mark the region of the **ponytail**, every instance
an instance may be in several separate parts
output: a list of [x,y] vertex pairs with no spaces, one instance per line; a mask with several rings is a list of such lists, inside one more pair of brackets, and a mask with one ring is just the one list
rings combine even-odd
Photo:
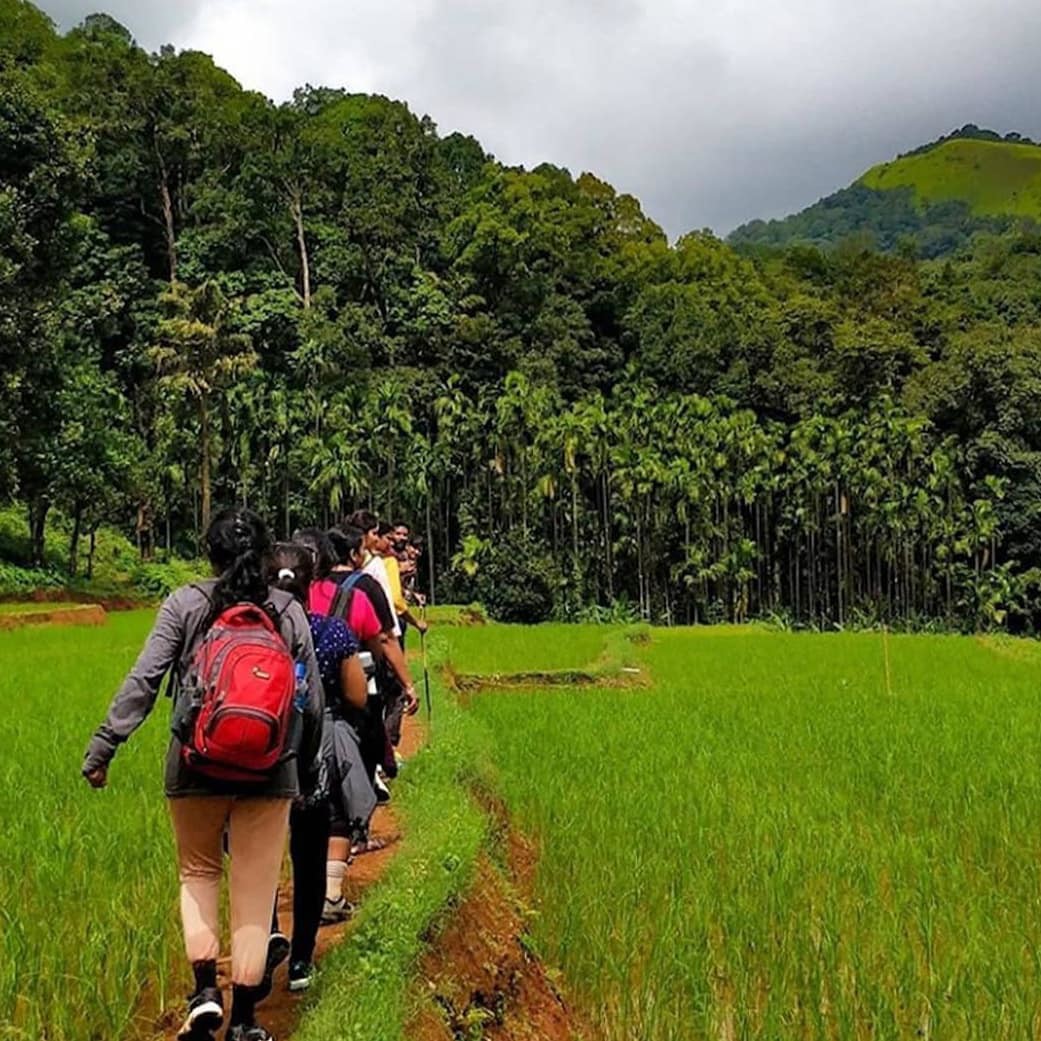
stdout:
[[291,594],[306,607],[308,603],[309,590],[314,576],[314,562],[310,547],[294,543],[279,543],[274,546],[267,563],[267,573],[269,585]]
[[250,602],[266,608],[269,597],[269,587],[265,570],[266,558],[270,548],[270,539],[265,525],[258,515],[249,510],[232,508],[222,511],[211,522],[206,538],[208,557],[218,579],[213,591],[209,625],[225,610],[237,603]]

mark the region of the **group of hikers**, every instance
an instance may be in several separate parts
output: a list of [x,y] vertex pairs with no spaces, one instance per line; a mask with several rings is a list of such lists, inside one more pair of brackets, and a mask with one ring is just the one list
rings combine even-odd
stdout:
[[[320,925],[344,921],[353,911],[342,890],[351,859],[381,847],[369,828],[377,806],[391,797],[386,782],[397,775],[403,718],[418,711],[419,702],[404,651],[406,630],[426,631],[423,596],[416,591],[422,543],[405,524],[389,525],[367,510],[356,511],[335,529],[299,529],[289,542],[272,544],[263,520],[248,509],[228,509],[213,518],[205,538],[214,577],[179,588],[164,601],[147,642],[89,744],[81,772],[93,788],[104,788],[113,755],[152,711],[165,676],[174,705],[164,779],[179,860],[180,902],[186,949],[195,979],[179,1041],[211,1041],[227,1020],[226,1041],[271,1041],[271,1034],[256,1021],[255,1006],[271,993],[275,969],[289,958],[288,989],[304,991],[312,982],[314,950]],[[229,862],[232,1004],[227,1018],[218,981],[219,899],[225,854]],[[291,940],[279,930],[277,895],[287,837],[293,874]]]

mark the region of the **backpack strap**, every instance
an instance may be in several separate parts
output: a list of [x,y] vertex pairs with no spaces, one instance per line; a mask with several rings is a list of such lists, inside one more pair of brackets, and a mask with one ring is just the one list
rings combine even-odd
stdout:
[[364,576],[364,571],[353,571],[342,582],[338,583],[338,588],[329,609],[329,616],[333,618],[340,618],[346,620],[349,612],[354,590]]

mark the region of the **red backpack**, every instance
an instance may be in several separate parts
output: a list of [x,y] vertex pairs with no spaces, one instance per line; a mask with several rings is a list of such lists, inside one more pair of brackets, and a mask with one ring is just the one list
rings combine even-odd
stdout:
[[195,713],[183,747],[183,759],[194,770],[214,779],[245,782],[263,782],[291,750],[291,734],[296,684],[295,664],[286,644],[268,613],[256,604],[244,603],[230,607],[219,615],[197,649],[193,664]]

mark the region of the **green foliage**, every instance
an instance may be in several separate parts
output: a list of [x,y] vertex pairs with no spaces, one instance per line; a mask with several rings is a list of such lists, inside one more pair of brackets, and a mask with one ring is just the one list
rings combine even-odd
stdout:
[[[768,245],[742,252],[702,231],[671,244],[635,201],[589,173],[504,167],[461,134],[441,138],[432,122],[395,99],[306,86],[280,107],[244,89],[202,53],[141,50],[129,29],[101,14],[61,37],[29,4],[1,0],[0,84],[0,488],[29,515],[28,551],[2,558],[77,575],[105,567],[98,537],[107,527],[130,537],[140,558],[194,556],[214,506],[238,501],[262,512],[278,535],[370,506],[423,528],[430,556],[421,576],[437,599],[484,600],[499,617],[608,617],[623,602],[650,621],[713,621],[782,616],[798,626],[842,627],[861,617],[913,624],[1040,626],[1032,573],[1041,566],[1041,396],[1035,382],[1041,314],[1041,235],[998,204],[1007,190],[1026,200],[1034,145],[970,127],[899,160],[842,193],[788,223],[737,234],[734,240]],[[119,561],[117,582],[131,582],[131,559]],[[58,525],[65,549],[56,552],[49,531]]]
[[1011,216],[1041,218],[1041,147],[1032,144],[958,139],[947,141],[925,152],[874,167],[863,176],[862,181],[868,188],[883,191],[899,188],[911,188],[917,203],[965,202],[974,216]]
[[74,533],[74,522],[67,516],[56,512],[45,536],[44,568],[27,567],[31,557],[30,531],[24,509],[0,508],[0,596],[25,596],[36,591],[65,587],[77,594],[99,598],[146,603],[158,601],[178,586],[197,580],[208,573],[205,562],[173,559],[164,562],[142,560],[138,548],[120,533],[108,527],[101,527],[93,531],[93,550],[90,535],[79,534],[76,555],[81,567],[73,574],[68,572],[69,543]]
[[478,598],[495,621],[530,624],[546,621],[553,616],[560,582],[559,572],[538,541],[518,530],[484,547],[478,558],[475,581]]
[[745,247],[785,247],[797,243],[831,247],[850,237],[868,235],[881,250],[892,251],[907,249],[926,258],[948,255],[966,246],[977,233],[1009,231],[1019,220],[1041,221],[1041,147],[1016,134],[1002,140],[997,134],[968,127],[934,143],[872,168],[852,185],[783,220],[754,221],[735,230],[728,239],[733,245]]
[[64,584],[64,580],[60,575],[48,570],[28,568],[0,561],[0,597],[26,595],[40,589],[59,588]]
[[136,592],[149,600],[161,600],[180,587],[207,577],[209,570],[205,562],[172,561],[167,563],[149,562],[136,565],[130,575],[130,580]]

